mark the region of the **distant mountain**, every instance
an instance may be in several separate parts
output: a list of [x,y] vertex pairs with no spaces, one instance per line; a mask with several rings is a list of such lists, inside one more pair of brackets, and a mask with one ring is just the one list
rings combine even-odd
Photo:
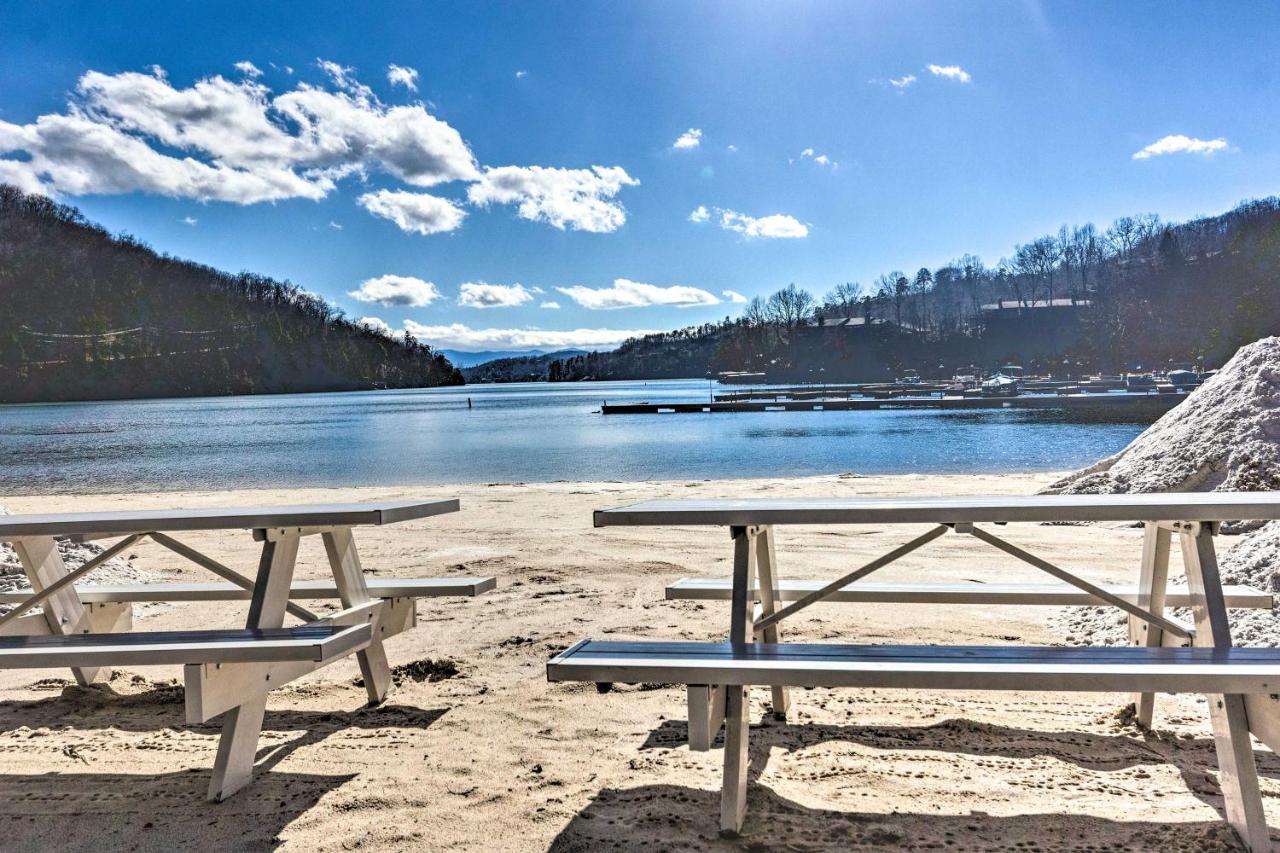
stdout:
[[551,353],[546,350],[534,349],[519,351],[477,351],[473,352],[450,349],[444,349],[439,351],[449,359],[451,363],[460,368],[469,368],[491,361],[518,358],[536,358],[546,355],[574,355],[586,352],[581,350],[563,350],[556,353]]
[[540,381],[548,379],[552,364],[560,363],[588,355],[588,351],[569,349],[552,352],[502,353],[504,357],[469,366],[461,365],[463,374],[467,382],[503,382]]
[[113,236],[71,208],[0,183],[0,403],[422,387],[463,383],[461,373],[442,355],[411,338],[395,339],[352,323],[328,303],[296,286],[249,273],[232,274],[159,254],[130,236]]

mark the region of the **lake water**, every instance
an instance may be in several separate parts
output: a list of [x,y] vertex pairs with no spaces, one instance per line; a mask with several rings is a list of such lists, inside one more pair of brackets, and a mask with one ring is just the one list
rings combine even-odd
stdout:
[[943,473],[1063,470],[1084,466],[1127,445],[1145,425],[1072,423],[1036,412],[1008,410],[672,414],[605,417],[597,413],[601,402],[707,400],[708,384],[700,379],[644,382],[494,385],[401,391],[0,406],[0,495],[284,487],[430,484],[568,480],[692,479],[844,473]]

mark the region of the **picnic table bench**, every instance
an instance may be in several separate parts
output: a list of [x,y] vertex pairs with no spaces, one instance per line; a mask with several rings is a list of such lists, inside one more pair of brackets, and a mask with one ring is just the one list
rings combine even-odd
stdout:
[[[225,713],[223,729],[209,787],[209,800],[221,801],[250,782],[269,691],[349,655],[356,654],[371,704],[384,700],[392,680],[382,641],[416,624],[415,600],[421,597],[478,595],[496,586],[493,577],[365,579],[352,529],[408,521],[458,511],[457,499],[273,507],[0,515],[0,541],[12,544],[20,559],[31,588],[0,593],[0,602],[15,606],[0,618],[0,668],[70,667],[78,683],[88,684],[102,677],[106,667],[132,665],[183,665],[186,721],[200,724]],[[75,582],[145,538],[222,577],[222,583],[159,583],[79,585]],[[244,629],[203,628],[179,631],[131,632],[133,602],[199,602],[248,600],[248,617]],[[251,579],[174,537],[174,533],[247,529],[262,546],[256,576]],[[301,538],[320,535],[333,575],[332,580],[296,581],[292,578]],[[57,537],[85,541],[121,537],[75,570],[68,570],[57,547]],[[337,599],[343,609],[321,617],[295,602],[313,599]],[[303,623],[285,628],[286,613]]]
[[[1247,587],[1221,585],[1213,542],[1223,521],[1280,519],[1280,493],[1188,494],[1007,497],[702,500],[660,500],[595,512],[595,527],[692,525],[729,527],[734,550],[732,579],[683,579],[667,589],[668,598],[727,599],[730,603],[730,630],[726,642],[679,643],[584,640],[553,658],[546,667],[550,681],[681,683],[688,686],[690,749],[709,749],[723,724],[725,751],[720,823],[725,833],[740,832],[745,818],[748,742],[748,687],[770,686],[773,713],[786,719],[789,687],[863,687],[984,690],[1105,691],[1134,693],[1140,721],[1149,725],[1156,692],[1191,692],[1207,694],[1228,820],[1251,851],[1271,850],[1249,733],[1273,749],[1280,749],[1280,650],[1232,648],[1227,607],[1271,607],[1270,595]],[[965,604],[1090,604],[1117,607],[1129,614],[1129,647],[929,646],[842,645],[781,642],[780,622],[816,603],[836,601]],[[1119,587],[1093,583],[979,526],[1015,522],[1140,522],[1145,526],[1137,586]],[[774,527],[788,525],[930,525],[926,531],[831,581],[779,579]],[[973,537],[1054,577],[1052,585],[865,584],[861,579],[950,532]],[[1176,535],[1188,581],[1185,587],[1169,587],[1169,556]],[[1190,606],[1194,624],[1184,624],[1165,611],[1170,606]]]

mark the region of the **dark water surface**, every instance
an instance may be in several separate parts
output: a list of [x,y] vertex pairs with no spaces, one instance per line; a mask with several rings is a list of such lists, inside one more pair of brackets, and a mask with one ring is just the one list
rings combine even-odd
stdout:
[[568,480],[694,479],[844,473],[947,473],[1063,470],[1086,465],[1125,446],[1145,425],[1077,423],[1039,412],[1007,410],[951,411],[784,412],[617,416],[595,414],[601,402],[707,400],[708,384],[700,379],[646,382],[490,385],[451,389],[0,406],[0,495],[279,487],[389,485]]

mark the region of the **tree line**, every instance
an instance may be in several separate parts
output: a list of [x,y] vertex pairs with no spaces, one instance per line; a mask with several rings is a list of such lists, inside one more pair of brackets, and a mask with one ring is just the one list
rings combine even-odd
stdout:
[[462,383],[461,375],[445,357],[411,336],[392,338],[352,322],[323,299],[293,284],[246,272],[232,274],[161,254],[129,235],[114,235],[87,221],[77,209],[0,184],[0,398],[0,402],[263,393],[415,387]]
[[892,269],[869,283],[840,282],[820,297],[793,283],[749,302],[737,318],[626,341],[618,350],[549,362],[545,377],[558,380],[693,377],[724,371],[760,372],[785,381],[810,378],[819,370],[826,379],[880,379],[908,367],[927,375],[945,375],[970,364],[988,368],[1011,359],[1043,373],[1073,375],[1164,367],[1173,364],[1216,366],[1242,344],[1280,331],[1280,199],[1272,197],[1243,203],[1227,213],[1179,224],[1164,223],[1154,213],[1121,217],[1108,226],[1069,225],[1016,246],[1012,254],[991,265],[971,253],[935,268],[920,266],[914,274]]

